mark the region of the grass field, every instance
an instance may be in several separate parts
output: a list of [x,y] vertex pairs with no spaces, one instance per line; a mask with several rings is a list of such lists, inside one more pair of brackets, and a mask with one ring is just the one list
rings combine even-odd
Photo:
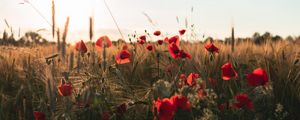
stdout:
[[[273,42],[257,45],[251,42],[242,42],[235,45],[234,52],[231,45],[220,42],[213,42],[219,50],[218,52],[208,51],[204,46],[210,43],[191,43],[181,41],[178,47],[191,55],[190,59],[185,56],[174,59],[168,47],[177,43],[163,42],[162,46],[155,42],[142,44],[116,42],[110,47],[96,47],[90,44],[78,43],[77,47],[67,46],[65,56],[60,53],[55,45],[28,47],[1,46],[0,63],[0,120],[30,120],[34,119],[41,120],[45,119],[52,120],[58,119],[75,120],[105,120],[110,119],[115,120],[133,120],[156,119],[167,120],[172,119],[177,120],[188,119],[199,120],[232,119],[251,120],[255,119],[262,120],[283,120],[300,119],[298,113],[300,109],[300,49],[299,44],[286,41]],[[261,68],[266,72],[264,81],[258,81],[256,85],[250,84],[248,80],[261,80],[261,76],[247,78],[256,68]],[[128,51],[130,55],[124,64],[117,59],[119,53],[122,49]],[[225,63],[230,63],[233,68],[224,68]],[[228,72],[230,79],[224,79]],[[148,48],[150,43],[154,49]],[[118,57],[123,60],[124,55]],[[83,44],[88,50],[84,49]],[[233,75],[234,70],[237,74]]]

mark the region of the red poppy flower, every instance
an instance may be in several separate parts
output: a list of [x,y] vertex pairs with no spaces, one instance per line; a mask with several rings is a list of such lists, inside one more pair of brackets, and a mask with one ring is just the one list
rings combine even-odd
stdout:
[[172,58],[177,59],[179,57],[178,54],[180,51],[179,47],[175,44],[169,44],[168,49],[169,47],[169,52]]
[[146,37],[147,36],[143,35],[138,38],[141,40],[142,40],[146,41]]
[[148,51],[152,51],[153,49],[153,45],[151,44],[147,44],[146,48]]
[[120,114],[124,114],[127,110],[127,105],[124,103],[120,105],[116,108],[117,113]]
[[251,74],[248,74],[246,78],[249,86],[253,86],[253,87],[261,85],[266,85],[268,82],[268,77],[267,73],[264,69],[260,68],[255,69]]
[[186,79],[186,75],[184,74],[180,74],[180,77],[178,78],[185,80]]
[[161,35],[161,32],[160,31],[156,31],[153,33],[156,37],[157,36]]
[[229,80],[234,77],[235,79],[238,75],[236,71],[235,71],[230,63],[227,63],[225,64],[221,67],[222,71],[222,79],[225,80]]
[[191,55],[183,50],[180,50],[180,52],[178,54],[179,57],[182,58],[186,58],[191,59],[193,57]]
[[253,103],[250,98],[249,98],[247,94],[243,93],[241,93],[235,96],[235,100],[234,107],[238,109],[245,108],[248,110],[252,110],[253,108]]
[[180,35],[184,35],[186,31],[185,29],[181,29],[183,30],[179,30]]
[[46,116],[45,113],[37,111],[35,111],[33,112],[35,120],[46,120]]
[[177,96],[172,96],[171,99],[174,105],[178,108],[184,110],[190,110],[191,108],[191,104],[187,97],[183,96],[181,96],[175,95]]
[[221,111],[224,111],[227,107],[228,104],[227,103],[223,103],[218,105],[218,109]]
[[212,53],[217,52],[215,53],[219,53],[219,49],[212,43],[207,44],[205,46],[206,50]]
[[130,56],[131,56],[128,50],[122,50],[116,55],[115,59],[118,64],[123,64],[131,62],[130,61]]
[[75,49],[81,53],[86,53],[87,52],[87,48],[84,42],[83,41],[82,39],[81,41],[76,43],[75,45]]
[[206,89],[199,88],[197,91],[198,97],[199,99],[203,99],[207,94],[205,90]]
[[100,47],[100,48],[104,47],[108,48],[112,46],[112,43],[109,37],[107,36],[101,36],[96,42],[96,46]]
[[109,113],[107,112],[103,112],[103,115],[102,120],[109,120]]
[[217,81],[216,80],[212,78],[208,78],[208,80],[210,84],[212,87],[216,87],[217,83]]
[[159,40],[156,42],[160,45],[162,45],[164,41],[163,40]]
[[180,44],[180,40],[178,35],[177,35],[175,36],[174,36],[166,40],[170,43],[169,44],[175,43],[178,47]]
[[187,76],[187,81],[186,82],[189,86],[193,86],[197,84],[196,78],[197,80],[199,78],[199,74],[194,73],[190,73],[188,77]]
[[142,45],[145,43],[145,40],[139,40],[138,43]]
[[157,111],[157,113],[159,120],[172,120],[172,119],[174,115],[174,113],[176,109],[176,105],[174,104],[173,103],[169,98],[164,98],[163,100],[157,99],[154,104],[156,105],[154,105]]
[[64,83],[62,79],[60,85],[57,86],[59,94],[62,96],[71,96],[72,95],[72,91],[73,87],[71,83]]
[[164,41],[167,42],[169,42],[169,38],[167,37],[165,37]]

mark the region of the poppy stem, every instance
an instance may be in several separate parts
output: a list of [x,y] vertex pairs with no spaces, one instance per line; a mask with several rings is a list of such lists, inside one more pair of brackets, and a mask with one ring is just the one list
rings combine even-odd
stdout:
[[157,65],[158,77],[160,77],[160,65],[159,67],[160,61],[160,55],[161,54],[157,53]]
[[80,53],[82,52],[78,52],[77,61],[77,71],[79,74],[80,70],[80,66],[81,68],[80,63],[80,58],[81,60],[80,56],[81,54]]
[[105,73],[106,69],[106,45],[103,45],[102,58],[102,64],[103,70]]

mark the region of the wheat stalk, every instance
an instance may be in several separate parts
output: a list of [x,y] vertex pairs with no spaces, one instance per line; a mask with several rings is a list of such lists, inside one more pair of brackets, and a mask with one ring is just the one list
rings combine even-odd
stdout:
[[67,17],[67,19],[65,23],[65,26],[62,38],[63,42],[62,43],[62,49],[61,47],[62,51],[61,50],[62,53],[63,58],[64,57],[66,53],[66,40],[68,31],[69,21],[69,17]]
[[89,18],[89,34],[90,40],[91,42],[93,38],[94,28],[94,20],[92,16]]
[[107,58],[106,53],[106,47],[105,46],[107,45],[103,44],[102,45],[102,49],[103,47],[102,54],[102,63],[103,71],[107,70],[106,69],[106,56]]
[[81,55],[81,52],[78,52],[77,59],[77,72],[79,73],[80,72],[81,62],[81,57],[80,59]]
[[54,39],[55,35],[55,4],[54,0],[52,0],[52,36]]
[[61,48],[60,37],[60,32],[58,28],[57,30],[57,48],[58,52],[59,52]]
[[234,27],[232,27],[232,39],[231,43],[232,47],[231,48],[232,52],[234,52],[235,41],[234,34]]
[[70,53],[69,62],[69,73],[72,71],[74,62],[74,53],[72,52]]

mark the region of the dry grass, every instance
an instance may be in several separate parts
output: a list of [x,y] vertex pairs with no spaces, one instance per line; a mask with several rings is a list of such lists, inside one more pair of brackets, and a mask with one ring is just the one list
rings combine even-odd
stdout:
[[[229,61],[231,62],[239,74],[239,80],[244,80],[246,74],[258,67],[266,68],[270,77],[270,84],[265,89],[273,104],[282,103],[292,116],[296,116],[300,103],[300,71],[299,56],[300,48],[298,44],[293,44],[285,41],[257,46],[251,43],[240,43],[235,46],[235,52],[231,52],[231,46],[220,43],[215,43],[216,46],[220,48],[220,53],[215,55],[212,60],[202,43],[194,43],[182,42],[180,46],[194,57],[190,60],[171,60],[167,51],[167,45],[159,46],[155,46],[157,52],[150,52],[140,45],[134,46],[129,44],[129,49],[133,55],[131,63],[126,65],[117,65],[113,59],[123,44],[118,44],[110,48],[106,49],[106,65],[109,71],[104,71],[101,64],[102,59],[100,50],[93,53],[93,48],[89,48],[91,53],[90,56],[86,55],[81,58],[81,62],[74,60],[80,54],[73,54],[74,48],[69,46],[66,51],[65,60],[55,56],[49,66],[45,61],[45,57],[52,55],[51,46],[42,46],[34,48],[0,47],[1,51],[0,58],[0,89],[0,118],[7,119],[14,119],[23,118],[32,119],[30,112],[36,110],[48,112],[48,118],[55,119],[61,119],[63,114],[66,115],[64,118],[79,119],[91,119],[96,116],[95,110],[102,111],[116,105],[123,103],[134,103],[140,101],[150,101],[154,99],[153,94],[152,84],[159,80],[163,80],[171,82],[177,79],[179,73],[189,73],[193,72],[200,73],[202,80],[207,81],[208,78],[213,78],[218,80],[218,87],[214,90],[217,95],[221,95],[226,94],[226,84],[221,79],[220,69],[223,64]],[[56,87],[60,79],[65,79],[73,83],[76,89],[73,97],[67,99],[57,96]],[[129,108],[128,113],[124,119],[145,119],[146,111],[139,111],[139,109],[149,109],[148,105],[137,105]],[[76,99],[90,103],[97,98],[96,106],[91,106],[85,109],[77,109],[75,104],[72,108],[65,101],[77,101]],[[156,54],[160,53],[160,67],[157,68]],[[165,72],[169,66],[174,66],[170,73]],[[81,68],[79,73],[75,72],[79,63]],[[92,118],[84,117],[80,118],[76,118],[76,116],[93,116]],[[16,106],[18,113],[11,113]],[[160,76],[157,76],[157,69],[160,69]],[[272,103],[259,103],[265,106]],[[66,114],[67,109],[72,109]],[[259,115],[259,110],[254,113]],[[80,94],[82,97],[75,96]],[[85,115],[78,115],[79,113]]]

